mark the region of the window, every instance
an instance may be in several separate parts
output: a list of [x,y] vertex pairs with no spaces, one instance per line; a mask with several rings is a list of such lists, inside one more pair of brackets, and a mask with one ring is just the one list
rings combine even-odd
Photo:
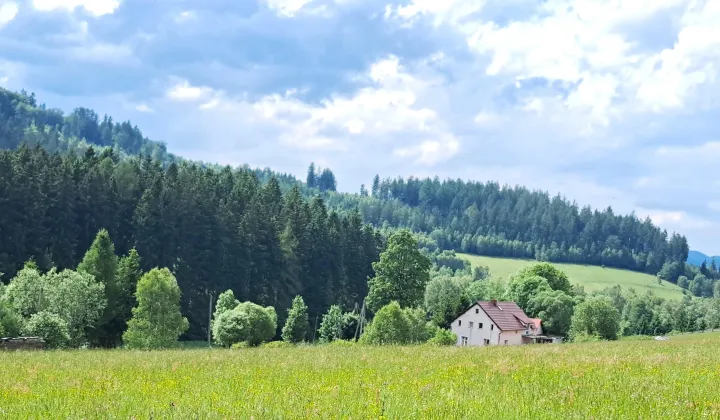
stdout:
[[473,327],[473,322],[469,322],[469,329],[472,329]]
[[507,345],[508,344],[508,340],[504,340],[504,344]]
[[461,322],[463,321],[459,320],[458,321],[458,326],[461,326]]
[[462,336],[461,339],[461,345],[463,346],[467,346],[468,344],[468,337]]
[[491,331],[494,330],[494,324],[491,324]]
[[482,329],[483,327],[483,323],[479,323],[479,326],[478,324],[479,329]]
[[529,334],[529,330],[526,330],[525,333],[527,336]]
[[476,315],[477,314],[479,314],[479,310],[477,307],[475,310]]
[[490,344],[490,340],[488,339],[484,339],[484,345],[488,345]]

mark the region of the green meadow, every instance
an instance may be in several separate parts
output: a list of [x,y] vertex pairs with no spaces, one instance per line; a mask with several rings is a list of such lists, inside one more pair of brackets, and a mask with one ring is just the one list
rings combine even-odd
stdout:
[[510,418],[514,419],[601,418],[718,418],[720,414],[720,352],[720,333],[677,335],[667,341],[631,340],[598,343],[477,348],[399,347],[369,347],[357,345],[306,346],[293,348],[262,348],[233,350],[203,349],[145,352],[120,350],[92,350],[29,352],[0,352],[0,417],[4,419],[133,419],[192,419],[196,418],[259,419],[457,419]]
[[[651,290],[658,296],[666,298],[681,298],[683,289],[676,285],[665,281],[658,283],[657,277],[648,274],[612,268],[605,268],[598,266],[592,266],[569,264],[553,263],[553,265],[564,271],[569,275],[571,283],[583,285],[587,292],[601,290],[619,284],[625,289],[633,288],[639,293],[643,293],[647,290]],[[492,277],[506,279],[524,267],[537,263],[537,261],[528,260],[489,257],[466,254],[458,254],[458,256],[469,260],[473,266],[482,265],[488,266]]]

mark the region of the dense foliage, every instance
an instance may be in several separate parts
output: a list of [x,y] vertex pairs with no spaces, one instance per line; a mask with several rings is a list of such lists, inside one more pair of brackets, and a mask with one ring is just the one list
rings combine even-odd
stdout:
[[380,226],[407,227],[417,231],[429,233],[441,248],[482,255],[537,259],[544,261],[567,262],[610,266],[654,273],[660,271],[665,264],[676,262],[684,264],[689,251],[686,238],[676,234],[671,235],[655,226],[649,219],[641,220],[634,215],[623,216],[615,214],[611,208],[601,211],[579,206],[558,196],[550,197],[547,193],[529,190],[522,187],[501,186],[493,182],[486,183],[451,180],[403,178],[382,180],[376,175],[370,196],[356,195],[332,195],[327,199],[330,206],[347,209],[359,207],[367,222]]
[[[304,200],[298,188],[292,188],[283,195],[279,183],[272,177],[263,185],[253,170],[215,170],[184,162],[163,167],[158,161],[147,158],[120,159],[111,149],[98,154],[90,148],[84,156],[50,154],[43,149],[22,147],[12,151],[0,151],[0,256],[0,270],[9,281],[29,258],[35,258],[40,270],[75,268],[91,246],[98,231],[104,228],[112,239],[117,253],[124,256],[134,247],[141,257],[140,268],[146,271],[156,267],[166,267],[172,270],[182,291],[182,307],[190,322],[189,338],[207,337],[209,294],[232,289],[240,299],[274,307],[283,317],[294,296],[302,295],[308,307],[308,313],[312,320],[335,302],[350,310],[367,295],[367,278],[373,274],[371,263],[377,261],[381,245],[380,236],[364,223],[356,212],[342,216],[328,210],[320,198]],[[105,320],[111,322],[121,300],[127,300],[130,284],[118,284],[108,273],[114,262],[109,259],[105,268],[89,261],[87,270],[92,270],[108,288],[111,304]],[[109,252],[101,247],[91,253]]]
[[132,310],[132,318],[127,322],[128,327],[122,336],[124,344],[129,348],[154,349],[171,348],[177,343],[178,339],[188,328],[188,320],[182,316],[180,309],[180,299],[182,293],[175,278],[167,268],[159,269],[155,268],[143,275],[137,285],[136,297],[138,304]]

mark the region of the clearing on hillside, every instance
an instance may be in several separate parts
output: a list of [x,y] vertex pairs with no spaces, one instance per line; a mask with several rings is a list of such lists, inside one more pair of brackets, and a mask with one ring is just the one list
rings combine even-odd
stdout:
[[[658,283],[657,277],[648,274],[612,268],[570,264],[552,263],[568,274],[572,283],[584,286],[587,292],[600,290],[619,284],[624,289],[634,288],[639,295],[647,290],[651,290],[658,296],[666,298],[681,298],[683,289],[676,285],[665,281]],[[522,268],[538,262],[534,260],[528,260],[490,257],[467,254],[457,254],[458,256],[469,260],[473,266],[484,265],[489,267],[491,276],[495,278],[501,278],[506,280],[513,274]]]
[[304,419],[484,419],[539,419],[720,418],[719,388],[720,334],[690,334],[665,341],[646,340],[577,344],[512,346],[473,348],[417,346],[413,347],[374,347],[358,345],[332,345],[274,349],[142,351],[108,350],[33,352],[0,352],[0,366],[12,366],[12,374],[0,375],[0,417],[7,419],[55,418],[119,419],[142,418],[174,419],[209,418]]

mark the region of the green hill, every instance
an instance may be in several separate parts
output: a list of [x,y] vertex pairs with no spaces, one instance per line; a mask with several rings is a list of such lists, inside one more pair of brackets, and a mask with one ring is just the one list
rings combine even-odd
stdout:
[[[639,293],[643,293],[647,290],[652,290],[656,295],[666,298],[681,298],[683,289],[676,285],[665,281],[659,284],[657,278],[651,275],[625,270],[592,266],[552,263],[570,276],[572,284],[581,284],[587,292],[599,290],[619,284],[625,289],[633,288]],[[522,268],[538,262],[533,260],[527,260],[489,257],[466,254],[458,254],[459,257],[468,259],[473,266],[483,265],[488,266],[493,277],[507,279],[513,274]]]

